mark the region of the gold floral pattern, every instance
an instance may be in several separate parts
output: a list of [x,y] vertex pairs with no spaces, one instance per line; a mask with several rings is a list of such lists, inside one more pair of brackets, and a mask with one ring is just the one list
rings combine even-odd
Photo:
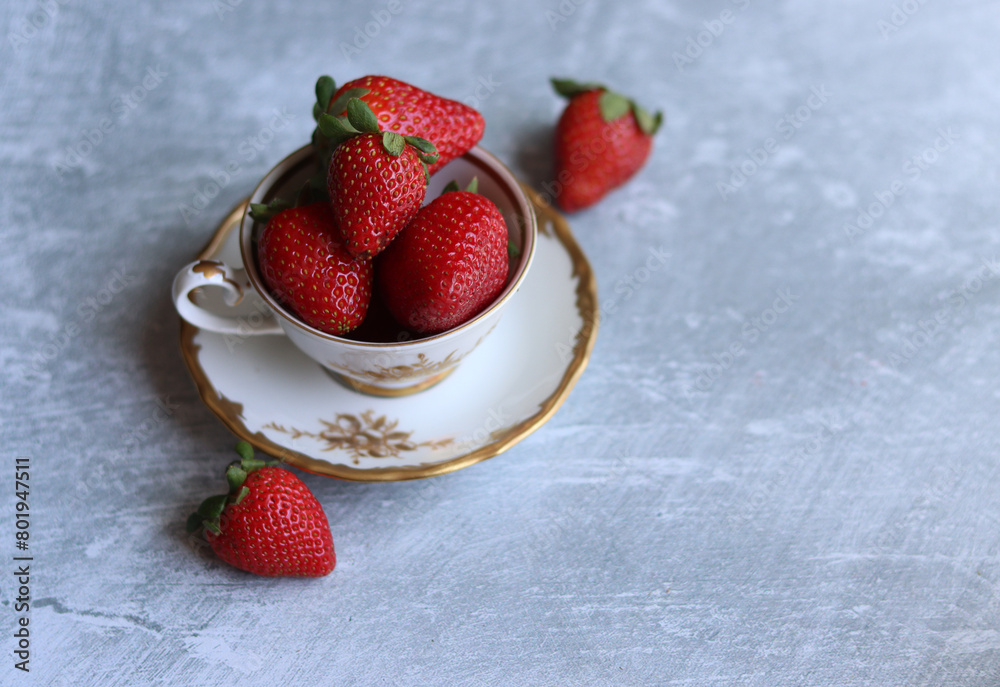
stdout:
[[332,369],[349,376],[364,378],[376,382],[398,381],[420,376],[430,376],[444,371],[458,364],[461,358],[456,358],[457,351],[453,351],[443,360],[434,363],[423,353],[418,354],[418,362],[411,365],[398,365],[387,367],[379,365],[370,370],[357,370],[327,362],[328,366]]
[[273,422],[268,423],[264,428],[288,434],[292,440],[304,437],[315,439],[326,444],[324,451],[344,450],[348,452],[354,464],[359,464],[361,458],[388,458],[399,457],[405,452],[415,451],[419,448],[441,448],[451,444],[453,439],[445,439],[434,441],[415,442],[411,439],[413,432],[398,430],[398,420],[390,420],[384,415],[376,416],[374,410],[366,410],[359,415],[339,413],[334,421],[319,420],[325,429],[317,433],[293,428],[288,428]]

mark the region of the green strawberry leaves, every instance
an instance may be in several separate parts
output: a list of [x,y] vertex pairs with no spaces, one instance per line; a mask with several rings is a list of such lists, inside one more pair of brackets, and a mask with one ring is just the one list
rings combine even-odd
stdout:
[[370,92],[370,89],[362,88],[352,88],[343,93],[332,102],[327,110],[330,113],[339,113],[344,111],[349,101],[353,98],[361,98]]
[[662,111],[651,114],[634,101],[622,95],[612,91],[602,84],[594,82],[578,82],[568,79],[552,78],[550,81],[556,93],[569,99],[581,94],[596,90],[601,91],[598,103],[602,118],[606,122],[610,123],[626,115],[631,112],[641,131],[648,136],[654,135],[663,123]]
[[279,461],[266,461],[255,458],[252,446],[247,441],[239,441],[235,447],[242,460],[231,463],[226,469],[227,493],[206,498],[199,506],[197,510],[188,517],[186,527],[187,533],[196,533],[205,528],[217,535],[221,533],[219,522],[226,506],[240,503],[250,491],[244,484],[248,474],[261,467],[277,465]]
[[550,80],[556,92],[563,97],[570,98],[583,93],[594,90],[606,90],[603,85],[595,82],[588,82],[580,83],[570,79],[551,78]]
[[335,80],[326,74],[317,79],[315,90],[317,100],[313,107],[313,118],[318,122],[322,114],[334,113],[336,115],[344,110],[350,98],[359,98],[369,93],[370,89],[360,88],[353,88],[346,91],[334,100],[337,89]]
[[346,118],[338,115],[343,112],[351,99],[359,98],[369,93],[369,89],[361,88],[351,88],[342,93],[334,99],[337,90],[336,83],[332,77],[324,75],[318,78],[315,88],[316,100],[313,106],[313,117],[317,124],[311,138],[312,143],[317,153],[317,171],[300,193],[300,202],[306,203],[321,199],[326,195],[325,176],[333,150],[350,137],[357,134],[358,130],[348,122]]
[[211,530],[214,534],[219,534],[220,530],[218,526],[219,519],[227,504],[228,494],[210,497],[204,500],[200,505],[197,511],[190,516],[187,521],[186,528],[188,533],[194,533],[203,528]]
[[249,213],[252,219],[259,222],[266,223],[273,217],[283,211],[292,207],[292,203],[282,199],[275,199],[266,204],[251,203],[249,207]]
[[380,133],[380,127],[376,116],[369,105],[359,98],[351,98],[347,103],[346,109],[348,122],[357,132],[366,133]]
[[317,121],[317,130],[325,140],[323,145],[319,146],[321,150],[326,153],[331,154],[333,150],[346,140],[358,134],[358,131],[338,117],[334,117],[324,112]]
[[[382,134],[382,146],[392,157],[402,154],[407,144],[413,146],[425,170],[425,178],[429,179],[428,166],[438,161],[439,155],[435,145],[426,139],[412,136],[402,136],[395,132],[382,132],[376,116],[369,105],[360,99],[371,91],[365,88],[349,88],[338,96],[335,80],[326,74],[317,80],[315,88],[316,100],[313,106],[313,114],[316,124],[311,140],[317,155],[317,170],[299,193],[299,202],[312,202],[326,197],[326,177],[333,151],[348,139],[361,134]],[[272,216],[259,209],[260,216]]]
[[[236,444],[235,449],[236,451],[243,461],[254,461],[254,453],[251,445],[245,441],[241,441]],[[257,461],[261,465],[257,467],[263,466],[263,461]]]
[[626,115],[631,110],[631,103],[628,99],[621,95],[611,91],[603,90],[598,101],[602,117],[605,122],[611,122]]
[[383,133],[382,142],[385,149],[390,155],[397,156],[403,153],[406,143],[404,137],[395,132],[387,131]]
[[434,164],[438,160],[439,156],[436,146],[428,140],[420,137],[412,136],[404,136],[404,140],[416,149],[418,157],[421,161],[428,165]]
[[394,132],[388,131],[383,133],[383,145],[387,152],[394,156],[401,155],[407,144],[412,146],[416,149],[418,158],[425,164],[433,164],[439,158],[436,148],[433,143],[423,138],[412,136],[402,136]]
[[415,148],[418,157],[424,164],[433,164],[439,157],[436,147],[433,143],[423,138],[412,136],[403,136],[395,132],[388,131],[382,132],[376,116],[368,104],[359,98],[352,98],[347,101],[346,110],[347,120],[346,124],[338,118],[325,114],[321,116],[318,123],[323,134],[336,142],[333,147],[354,135],[369,133],[374,134],[382,133],[383,148],[391,155],[396,156],[401,155],[407,144]]
[[[457,180],[452,179],[443,189],[441,195],[447,193],[461,190]],[[478,193],[478,177],[474,176],[464,190],[471,193]]]
[[324,75],[318,79],[315,89],[317,100],[313,110],[314,119],[318,121],[320,114],[327,112],[332,99],[337,89],[334,79],[330,76]]
[[664,119],[662,113],[658,111],[651,116],[644,108],[634,103],[632,105],[632,111],[641,130],[648,135],[652,136],[660,127]]
[[387,153],[393,156],[401,155],[408,144],[413,147],[424,169],[425,180],[429,180],[429,165],[435,164],[440,157],[435,145],[429,140],[413,136],[404,136],[392,131],[381,132],[377,117],[369,105],[360,98],[371,92],[369,88],[350,88],[337,95],[337,83],[330,75],[322,75],[316,80],[315,89],[316,100],[311,111],[316,124],[311,139],[317,162],[315,171],[302,187],[293,202],[278,200],[265,204],[253,203],[250,208],[250,215],[255,221],[266,222],[280,212],[291,207],[329,199],[327,184],[327,176],[333,151],[348,139],[361,134],[382,134],[382,144]]

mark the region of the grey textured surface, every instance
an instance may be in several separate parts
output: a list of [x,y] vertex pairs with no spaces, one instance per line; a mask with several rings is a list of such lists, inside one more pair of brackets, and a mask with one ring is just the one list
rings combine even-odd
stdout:
[[[997,501],[1000,352],[1000,53],[1000,6],[989,1],[843,0],[839,2],[519,0],[501,3],[184,0],[140,3],[36,0],[0,5],[0,198],[3,396],[1,674],[3,684],[169,684],[938,686],[988,687],[1000,684],[1000,505]],[[551,177],[548,137],[561,105],[547,87],[549,74],[604,80],[669,116],[648,166],[630,185],[570,221],[598,276],[604,318],[590,367],[555,419],[506,454],[451,475],[417,482],[365,486],[305,475],[330,517],[340,563],[332,576],[316,581],[256,579],[225,567],[183,535],[183,519],[200,498],[216,490],[233,438],[199,401],[178,352],[178,323],[167,294],[171,278],[264,172],[308,137],[312,84],[321,72],[343,79],[384,72],[477,105],[488,121],[483,144],[538,189]],[[15,670],[15,457],[31,458],[31,673]],[[368,24],[369,45],[344,52]],[[224,182],[216,198],[199,199],[215,178]]]

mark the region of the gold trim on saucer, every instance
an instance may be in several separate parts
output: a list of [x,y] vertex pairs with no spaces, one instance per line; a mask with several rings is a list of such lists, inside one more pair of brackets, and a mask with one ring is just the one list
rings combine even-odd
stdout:
[[[198,360],[199,345],[194,341],[199,329],[181,319],[180,342],[181,352],[203,402],[234,434],[250,443],[258,450],[306,471],[350,481],[369,482],[384,482],[425,478],[453,472],[502,453],[529,435],[547,422],[563,403],[585,369],[594,346],[599,322],[596,280],[586,257],[574,238],[565,219],[530,188],[523,187],[535,210],[539,228],[545,235],[554,235],[567,251],[573,264],[573,275],[577,278],[576,307],[582,321],[571,351],[572,358],[556,390],[543,402],[532,416],[515,425],[492,433],[490,443],[470,452],[446,461],[412,466],[386,467],[363,469],[313,458],[277,444],[261,432],[252,432],[246,427],[242,405],[226,398],[215,389]],[[230,213],[197,258],[210,259],[223,243],[230,232],[238,228],[246,206],[245,202]]]

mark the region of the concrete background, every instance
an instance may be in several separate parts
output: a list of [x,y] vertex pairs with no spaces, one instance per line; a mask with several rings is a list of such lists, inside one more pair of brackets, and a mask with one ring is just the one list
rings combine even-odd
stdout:
[[[843,0],[839,2],[519,0],[504,3],[185,0],[146,2],[34,0],[0,4],[0,273],[4,282],[0,340],[3,432],[0,643],[4,684],[148,685],[311,684],[398,685],[994,686],[1000,683],[1000,507],[997,495],[1000,340],[1000,55],[996,50],[1000,5],[987,1]],[[322,72],[343,80],[383,72],[479,107],[488,122],[483,144],[538,190],[551,183],[550,134],[562,104],[548,89],[551,74],[603,81],[668,115],[649,164],[631,184],[569,220],[597,275],[604,318],[590,367],[553,421],[504,455],[442,478],[368,486],[304,476],[329,514],[339,561],[332,576],[315,581],[258,579],[222,565],[183,533],[185,515],[218,487],[234,439],[200,402],[181,360],[169,281],[263,173],[309,136],[313,83]],[[30,614],[17,612],[15,465],[19,456],[30,462]],[[15,631],[21,616],[30,618],[30,674],[15,669]]]

